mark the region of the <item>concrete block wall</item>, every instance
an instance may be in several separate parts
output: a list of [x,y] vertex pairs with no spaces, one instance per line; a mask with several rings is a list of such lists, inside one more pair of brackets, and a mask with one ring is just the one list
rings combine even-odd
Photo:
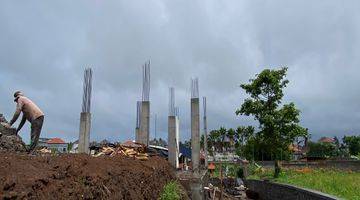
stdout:
[[260,200],[280,200],[278,199],[285,200],[337,200],[338,198],[330,195],[315,191],[285,184],[274,183],[272,182],[260,180],[245,180],[244,182],[246,187],[250,190],[255,192],[259,194]]
[[[307,167],[315,169],[320,168],[330,169],[347,170],[356,171],[360,171],[360,161],[354,160],[324,160],[322,161],[308,161],[310,162],[302,161],[282,161],[281,163],[282,167],[294,169]],[[257,163],[265,168],[273,168],[274,166],[274,162],[272,161],[257,161]]]

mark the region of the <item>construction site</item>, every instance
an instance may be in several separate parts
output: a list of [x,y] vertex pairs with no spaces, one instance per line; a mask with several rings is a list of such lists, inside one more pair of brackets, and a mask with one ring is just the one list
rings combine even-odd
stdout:
[[[1,114],[0,137],[0,198],[5,199],[159,199],[165,185],[171,182],[177,182],[180,187],[180,199],[245,199],[245,189],[233,184],[227,188],[238,188],[234,195],[227,194],[223,187],[226,185],[223,180],[217,179],[210,180],[207,159],[200,160],[200,137],[202,131],[207,145],[206,97],[203,97],[203,127],[201,132],[200,115],[199,84],[197,78],[191,79],[191,91],[189,103],[191,126],[191,158],[184,162],[180,158],[179,139],[181,132],[180,128],[179,109],[175,103],[175,87],[169,87],[168,118],[168,145],[166,149],[149,144],[150,126],[150,60],[142,66],[142,98],[136,102],[136,126],[134,132],[135,141],[128,141],[124,143],[104,144],[95,148],[90,145],[91,125],[91,103],[93,70],[87,67],[84,72],[82,108],[80,119],[77,151],[72,153],[55,153],[44,147],[38,147],[29,154],[28,147],[17,133],[17,129],[12,127],[10,122]],[[205,158],[207,151],[205,146]]]

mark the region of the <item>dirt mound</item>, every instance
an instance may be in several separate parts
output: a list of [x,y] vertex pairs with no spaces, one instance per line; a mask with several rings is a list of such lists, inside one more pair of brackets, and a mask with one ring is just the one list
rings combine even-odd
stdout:
[[16,134],[16,129],[14,128],[10,128],[6,126],[7,121],[1,113],[0,115],[0,152],[25,152],[26,150],[25,143],[23,142],[21,137]]
[[142,161],[136,159],[124,157],[98,157],[96,158],[85,155],[78,154],[57,156],[32,156],[16,154],[0,154],[0,198],[3,199],[157,199],[164,185],[171,180],[175,179],[172,169],[164,159],[157,157],[152,157],[148,160]]
[[25,145],[20,136],[16,135],[8,135],[0,134],[0,152],[25,152],[26,150]]

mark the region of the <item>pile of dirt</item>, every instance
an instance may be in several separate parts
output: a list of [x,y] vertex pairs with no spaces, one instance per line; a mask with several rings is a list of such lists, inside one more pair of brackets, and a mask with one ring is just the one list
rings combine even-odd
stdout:
[[133,158],[123,157],[92,157],[80,154],[69,154],[58,156],[33,156],[18,154],[0,154],[0,199],[158,199],[160,193],[164,185],[170,181],[176,179],[174,173],[167,161],[159,157],[152,157],[145,161],[138,160]]
[[21,137],[17,135],[8,135],[0,134],[0,152],[26,152],[26,150],[25,143],[23,142]]
[[7,121],[1,113],[0,115],[0,152],[24,152],[26,151],[26,147],[25,144],[20,136],[16,134],[16,129],[7,127]]

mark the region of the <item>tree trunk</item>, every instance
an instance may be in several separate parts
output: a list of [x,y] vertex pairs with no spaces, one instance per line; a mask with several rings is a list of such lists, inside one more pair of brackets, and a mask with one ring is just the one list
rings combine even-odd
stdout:
[[280,160],[275,159],[274,161],[275,169],[274,174],[274,178],[278,178],[281,171],[281,167],[279,161]]

